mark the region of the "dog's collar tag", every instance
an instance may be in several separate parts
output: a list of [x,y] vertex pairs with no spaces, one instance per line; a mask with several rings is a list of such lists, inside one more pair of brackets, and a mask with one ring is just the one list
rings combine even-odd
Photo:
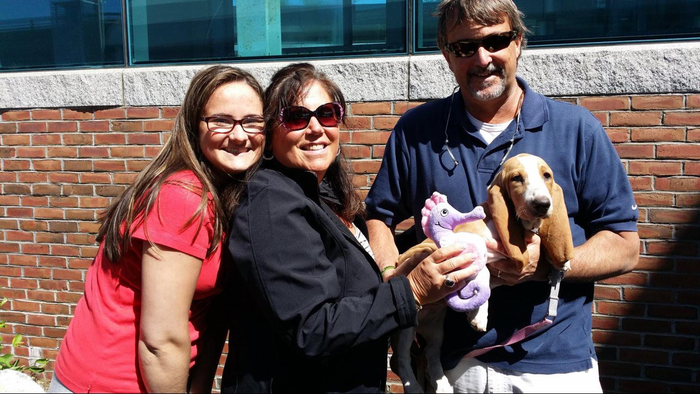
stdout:
[[546,319],[553,321],[557,315],[557,310],[558,306],[560,285],[562,280],[564,276],[564,272],[556,269],[553,269],[550,274],[550,292],[548,309],[548,313]]

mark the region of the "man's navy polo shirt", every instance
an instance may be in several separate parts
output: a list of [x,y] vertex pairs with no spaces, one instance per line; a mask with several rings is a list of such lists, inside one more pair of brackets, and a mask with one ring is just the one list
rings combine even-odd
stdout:
[[[381,168],[366,200],[370,218],[379,219],[391,227],[412,216],[418,219],[425,201],[435,191],[446,194],[451,205],[463,212],[468,212],[486,200],[488,185],[496,175],[508,148],[513,145],[508,157],[527,152],[541,157],[552,167],[555,181],[563,188],[575,246],[580,245],[598,231],[636,231],[638,212],[627,176],[617,154],[599,121],[583,108],[547,98],[533,91],[521,78],[518,82],[525,92],[520,121],[516,128],[515,121],[488,146],[468,119],[460,91],[449,97],[424,104],[409,111],[398,121],[386,147]],[[593,297],[593,283],[576,283],[564,282],[561,287],[558,314],[554,324],[540,333],[512,346],[493,350],[477,358],[497,367],[531,373],[562,373],[588,369],[595,355],[591,335],[591,304]],[[528,282],[514,286],[499,286],[492,291],[489,308],[489,331],[480,334],[470,328],[465,315],[449,310],[445,322],[445,337],[442,349],[443,367],[451,370],[468,351],[502,342],[518,329],[538,321],[546,315],[549,287],[546,282]],[[426,238],[419,226],[414,228],[419,241]],[[449,141],[449,147],[458,164],[447,154],[446,133]],[[450,107],[449,124],[445,127]]]

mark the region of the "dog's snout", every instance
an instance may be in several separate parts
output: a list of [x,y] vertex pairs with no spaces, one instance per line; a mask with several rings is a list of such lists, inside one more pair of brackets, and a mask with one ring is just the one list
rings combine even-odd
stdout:
[[534,210],[539,214],[543,216],[547,215],[551,205],[550,199],[546,196],[536,196],[532,201],[531,205]]

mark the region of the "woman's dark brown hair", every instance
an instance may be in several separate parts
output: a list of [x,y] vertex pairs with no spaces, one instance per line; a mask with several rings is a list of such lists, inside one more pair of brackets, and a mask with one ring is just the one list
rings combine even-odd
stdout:
[[[119,261],[131,243],[133,229],[142,222],[147,238],[148,234],[144,219],[153,208],[163,184],[172,182],[167,179],[174,173],[187,170],[192,171],[201,183],[203,188],[195,190],[191,185],[177,184],[200,194],[201,200],[198,209],[184,226],[188,226],[198,220],[200,230],[206,213],[208,196],[214,201],[215,217],[213,240],[219,240],[230,215],[244,187],[244,182],[250,175],[257,165],[240,174],[225,176],[206,159],[199,144],[199,124],[202,113],[209,99],[216,89],[225,84],[233,82],[243,82],[250,86],[262,100],[263,89],[254,77],[246,71],[233,67],[218,65],[199,71],[192,79],[168,140],[160,152],[140,173],[136,179],[110,206],[100,218],[101,227],[98,233],[97,240],[104,243],[104,253],[109,260],[115,263]],[[220,242],[213,242],[206,254],[210,255],[218,246]]]
[[[334,102],[338,102],[346,113],[346,101],[340,89],[327,75],[308,63],[295,63],[282,68],[276,72],[265,92],[265,103],[264,110],[267,132],[266,139],[266,147],[270,147],[276,128],[281,127],[279,116],[282,109],[289,106],[300,105],[312,84],[319,83]],[[324,181],[330,188],[335,200],[324,199],[337,215],[346,221],[351,222],[356,216],[364,214],[364,206],[361,199],[355,190],[350,176],[347,169],[347,164],[341,149],[338,155],[327,171],[325,176]]]

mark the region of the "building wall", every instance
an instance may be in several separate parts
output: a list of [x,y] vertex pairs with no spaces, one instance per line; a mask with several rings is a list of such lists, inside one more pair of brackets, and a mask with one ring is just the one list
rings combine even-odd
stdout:
[[[606,391],[697,392],[700,388],[700,289],[700,96],[700,76],[697,70],[700,45],[606,47],[587,50],[526,50],[519,70],[532,87],[552,97],[587,107],[601,121],[617,150],[628,173],[639,207],[640,263],[634,272],[597,283],[594,304],[593,338],[596,343],[603,386]],[[85,274],[96,252],[97,215],[128,185],[165,142],[187,85],[199,66],[181,67],[0,74],[0,296],[9,298],[0,315],[8,324],[1,331],[4,345],[17,333],[23,334],[25,345],[14,350],[22,358],[33,358],[40,354],[53,361],[82,290]],[[421,102],[449,94],[454,83],[440,55],[333,62],[314,61],[338,82],[350,101],[348,120],[341,134],[359,192],[366,194],[380,165],[385,143],[399,115]],[[266,83],[280,63],[240,64]],[[54,364],[50,362],[44,377],[49,378]],[[401,391],[394,379],[390,390]]]

